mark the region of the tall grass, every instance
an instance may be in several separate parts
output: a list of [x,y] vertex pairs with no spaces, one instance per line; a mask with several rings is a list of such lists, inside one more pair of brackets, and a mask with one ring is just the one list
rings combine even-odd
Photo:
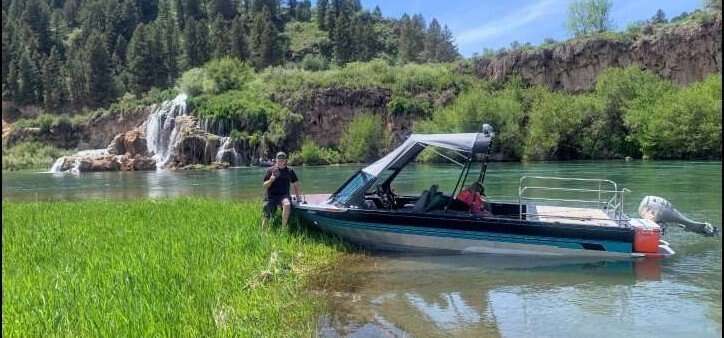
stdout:
[[335,261],[341,255],[342,246],[299,230],[289,232],[277,229],[266,232],[258,230],[260,211],[258,203],[193,199],[166,200],[55,202],[27,203],[3,202],[3,321],[4,337],[52,336],[114,336],[307,336],[313,333],[320,302],[305,292],[305,285],[316,270]]

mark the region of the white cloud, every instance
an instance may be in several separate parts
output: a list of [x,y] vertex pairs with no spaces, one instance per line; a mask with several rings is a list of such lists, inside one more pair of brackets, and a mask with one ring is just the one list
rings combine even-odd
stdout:
[[456,34],[456,41],[460,46],[480,42],[506,33],[526,25],[538,19],[555,14],[560,13],[565,9],[565,6],[560,6],[568,1],[554,0],[544,0],[524,7],[497,20],[494,20],[477,27],[465,30]]

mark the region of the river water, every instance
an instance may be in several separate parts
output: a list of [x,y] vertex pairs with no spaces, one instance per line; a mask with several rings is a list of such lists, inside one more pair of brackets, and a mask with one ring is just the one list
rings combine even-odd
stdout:
[[[704,237],[674,229],[665,234],[677,254],[663,261],[624,262],[580,261],[479,256],[430,257],[418,256],[366,255],[342,265],[326,276],[330,309],[319,321],[321,336],[390,337],[418,336],[511,337],[716,337],[721,336],[721,239]],[[721,162],[606,161],[602,162],[518,163],[491,163],[486,178],[487,195],[493,200],[516,200],[519,176],[529,175],[598,178],[610,179],[631,190],[626,196],[626,212],[635,216],[638,203],[646,195],[662,196],[691,218],[710,222],[718,226],[722,224]],[[2,198],[13,201],[160,198],[186,196],[239,199],[260,198],[263,168],[236,168],[226,170],[89,173],[78,176],[31,172],[2,172]],[[449,167],[417,165],[402,173],[395,188],[399,192],[419,192],[429,187],[430,182],[440,183],[442,190],[455,184],[458,169]],[[332,192],[360,166],[296,167],[305,193]]]

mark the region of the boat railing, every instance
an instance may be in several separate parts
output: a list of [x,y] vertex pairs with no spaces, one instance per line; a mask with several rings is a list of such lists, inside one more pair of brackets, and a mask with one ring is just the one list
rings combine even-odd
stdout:
[[[629,220],[624,212],[624,193],[629,192],[627,188],[619,189],[617,184],[611,180],[601,179],[573,178],[540,176],[522,176],[519,183],[518,200],[520,207],[520,218],[536,217],[541,218],[559,218],[577,220],[592,220],[613,221],[620,225]],[[597,217],[588,215],[584,217],[561,214],[542,214],[525,207],[530,204],[538,206],[545,205],[557,205],[564,204],[568,207],[594,209],[602,210],[607,218]]]

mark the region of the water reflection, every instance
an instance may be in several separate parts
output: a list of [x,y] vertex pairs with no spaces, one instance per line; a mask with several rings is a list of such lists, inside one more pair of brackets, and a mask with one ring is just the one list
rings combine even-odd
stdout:
[[[523,258],[489,255],[469,256],[394,256],[372,257],[366,263],[348,267],[334,274],[344,279],[339,289],[331,298],[331,311],[321,319],[319,334],[326,337],[341,336],[462,336],[479,337],[494,336],[517,337],[544,336],[576,336],[661,335],[668,336],[684,333],[695,336],[712,336],[721,330],[704,302],[691,297],[697,290],[684,288],[662,278],[663,264],[660,260],[617,261]],[[679,318],[672,322],[672,316]]]

